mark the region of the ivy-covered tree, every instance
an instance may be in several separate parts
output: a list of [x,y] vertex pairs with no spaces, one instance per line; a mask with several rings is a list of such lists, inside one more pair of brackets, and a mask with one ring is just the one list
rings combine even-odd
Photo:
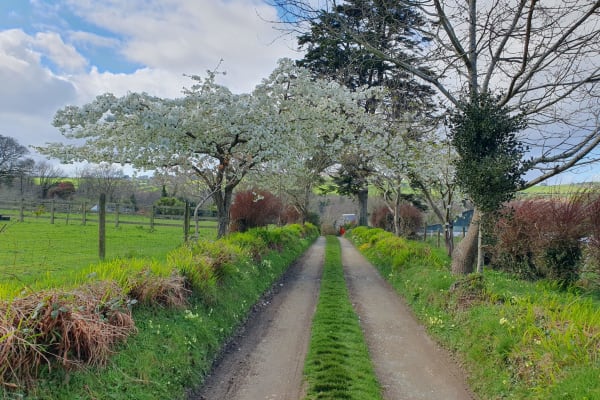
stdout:
[[[478,211],[471,222],[478,225],[482,214],[494,212],[505,202],[513,198],[514,194],[524,183],[522,177],[528,166],[523,157],[527,149],[517,138],[516,134],[527,127],[526,120],[522,114],[513,114],[509,108],[500,104],[501,98],[487,93],[473,93],[468,101],[461,103],[460,108],[450,116],[451,141],[459,156],[455,161],[457,182],[474,203]],[[481,269],[481,246],[479,245],[477,266]],[[478,233],[481,242],[481,228]]]

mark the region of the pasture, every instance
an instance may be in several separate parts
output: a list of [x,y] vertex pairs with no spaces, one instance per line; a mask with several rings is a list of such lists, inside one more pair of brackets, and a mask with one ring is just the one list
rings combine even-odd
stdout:
[[[8,288],[36,287],[43,286],[53,282],[58,286],[69,276],[99,262],[98,249],[98,224],[90,221],[84,225],[79,220],[72,220],[67,224],[65,219],[57,219],[53,225],[46,219],[27,218],[23,223],[12,220],[0,224],[0,287],[0,297],[5,297]],[[126,224],[121,224],[117,227],[107,221],[106,228],[106,260],[121,258],[135,258],[164,260],[168,252],[183,244],[184,234],[181,226],[157,226],[153,228],[143,224],[140,216],[140,224],[136,225],[133,220]],[[217,235],[213,222],[204,221],[199,231],[200,237],[213,238]],[[128,215],[128,220],[136,217]]]

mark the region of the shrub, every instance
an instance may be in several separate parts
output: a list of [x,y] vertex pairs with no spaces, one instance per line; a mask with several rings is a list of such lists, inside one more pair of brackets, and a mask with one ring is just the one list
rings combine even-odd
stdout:
[[415,237],[417,232],[419,228],[423,226],[423,212],[413,205],[411,204],[405,203],[400,205],[399,212],[400,218],[399,225],[400,231],[398,234],[406,237],[411,238]]
[[422,211],[413,205],[408,203],[404,203],[399,206],[399,219],[398,224],[399,232],[395,232],[394,221],[394,216],[387,206],[382,206],[374,210],[371,216],[371,225],[374,227],[398,234],[400,236],[408,237],[410,238],[415,237],[417,231],[423,224],[423,218]]
[[166,277],[153,275],[150,270],[147,269],[130,275],[128,281],[128,295],[139,303],[146,305],[151,305],[158,304],[163,306],[180,308],[187,304],[187,298],[190,292],[185,286],[185,277],[174,270],[172,274]]
[[371,214],[370,222],[372,227],[379,228],[393,233],[394,228],[393,219],[393,215],[387,206],[381,206],[373,210]]
[[231,230],[243,232],[250,228],[266,226],[270,224],[278,222],[282,206],[281,201],[270,192],[257,190],[247,190],[249,191],[238,192],[231,207]]
[[530,200],[510,203],[499,219],[493,235],[496,241],[491,250],[493,267],[517,273],[522,277],[530,279],[547,278],[557,281],[562,285],[571,284],[578,279],[581,265],[582,251],[581,239],[585,237],[587,229],[584,197],[576,194],[564,199]]
[[57,197],[64,200],[68,200],[72,198],[76,191],[75,187],[73,183],[69,181],[63,181],[55,184],[48,189],[47,195],[49,198],[53,198]]
[[185,203],[177,198],[171,197],[162,197],[155,202],[155,215],[184,215]]
[[255,261],[259,261],[263,255],[269,249],[265,241],[262,237],[258,236],[252,232],[233,232],[227,236],[227,241],[230,243],[240,247],[247,251]]
[[194,253],[191,246],[187,245],[179,248],[171,252],[167,257],[167,263],[170,267],[178,270],[195,293],[207,304],[211,304],[216,300],[217,288],[217,278],[215,274],[209,258],[201,254]]
[[280,214],[281,223],[286,224],[298,223],[302,221],[302,216],[301,214],[297,209],[297,208],[289,204],[284,207],[282,212]]

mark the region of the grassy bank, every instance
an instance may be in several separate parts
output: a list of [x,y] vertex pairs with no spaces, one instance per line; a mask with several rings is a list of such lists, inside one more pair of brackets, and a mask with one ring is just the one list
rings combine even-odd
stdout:
[[[146,263],[146,269],[142,268],[143,262],[129,270],[130,263],[135,264],[135,260],[121,260],[119,265],[108,263],[96,270],[88,279],[96,281],[113,280],[129,299],[133,298],[131,316],[135,324],[136,333],[128,337],[125,342],[111,349],[114,353],[102,362],[89,364],[77,359],[73,344],[67,353],[70,358],[66,364],[51,362],[49,371],[45,362],[34,386],[27,389],[4,385],[5,398],[53,399],[138,399],[183,398],[187,389],[200,383],[224,343],[244,319],[256,301],[317,236],[317,231],[313,228],[296,226],[235,234],[216,242],[201,242],[183,247],[171,253],[165,262]],[[74,321],[75,311],[81,307],[56,305],[47,307],[58,311],[47,320],[58,317]],[[29,315],[25,322],[38,318]]]
[[333,236],[327,236],[326,249],[319,301],[313,321],[310,345],[305,365],[305,374],[308,385],[307,399],[329,399],[334,400],[349,399],[381,399],[380,390],[357,317],[350,302],[344,278],[341,260],[341,247],[338,239]]
[[600,399],[600,360],[597,355],[600,348],[600,304],[585,295],[572,291],[562,291],[548,283],[540,282],[535,283],[518,280],[499,272],[487,271],[482,275],[473,275],[459,279],[450,273],[449,260],[440,249],[431,248],[421,243],[409,242],[377,229],[356,228],[351,234],[351,239],[401,295],[405,297],[421,321],[440,342],[457,353],[464,362],[470,376],[470,385],[482,399]]

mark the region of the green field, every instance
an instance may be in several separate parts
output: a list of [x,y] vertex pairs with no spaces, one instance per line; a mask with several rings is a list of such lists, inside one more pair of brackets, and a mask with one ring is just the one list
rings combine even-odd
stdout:
[[[11,221],[0,224],[0,285],[21,287],[34,285],[40,281],[61,281],[61,275],[68,275],[99,262],[98,249],[98,224],[89,222],[83,226],[80,220],[73,220],[67,225],[63,219],[51,225],[47,219],[27,218],[24,222]],[[140,225],[130,224],[122,224],[116,227],[111,223],[106,223],[106,259],[123,258],[143,258],[164,260],[167,253],[182,244],[184,240],[182,227],[155,226],[154,230],[140,221]],[[216,228],[207,226],[207,222],[203,222],[200,232],[200,237],[215,238]],[[127,219],[134,218],[128,215]]]

